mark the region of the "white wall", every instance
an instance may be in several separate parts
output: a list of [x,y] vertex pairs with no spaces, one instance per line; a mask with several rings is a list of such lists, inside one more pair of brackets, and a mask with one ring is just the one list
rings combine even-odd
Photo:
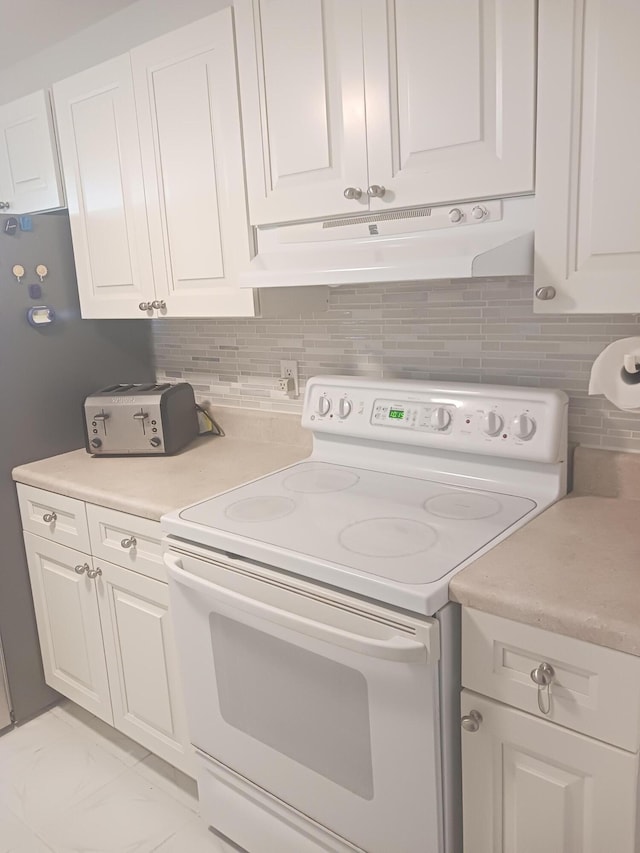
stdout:
[[31,57],[0,72],[0,105],[41,88],[47,88],[53,83],[75,73],[126,51],[136,45],[230,5],[232,0],[140,0],[130,6]]

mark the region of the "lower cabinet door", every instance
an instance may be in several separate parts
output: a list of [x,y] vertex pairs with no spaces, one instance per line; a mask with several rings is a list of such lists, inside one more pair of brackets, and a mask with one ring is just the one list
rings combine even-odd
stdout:
[[92,577],[94,566],[90,556],[26,532],[24,537],[46,681],[50,686],[110,724],[113,723],[97,593],[99,577]]
[[638,756],[463,690],[462,695],[462,715],[476,711],[483,717],[476,732],[462,731],[464,835],[464,853],[600,853],[607,850],[619,853],[635,853]]
[[168,612],[168,588],[166,584],[102,560],[96,560],[96,566],[101,572],[98,596],[111,693],[114,726],[159,756],[188,774],[193,775],[192,758],[193,754],[187,731],[181,684],[179,679],[173,635]]

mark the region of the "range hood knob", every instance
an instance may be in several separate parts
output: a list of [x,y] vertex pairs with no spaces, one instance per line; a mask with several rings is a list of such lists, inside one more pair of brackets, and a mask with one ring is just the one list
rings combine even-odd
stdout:
[[477,205],[473,207],[471,212],[473,219],[478,220],[482,220],[488,216],[488,212],[487,208],[482,205]]
[[452,223],[457,223],[461,222],[464,218],[464,212],[459,208],[454,208],[449,211],[449,218]]

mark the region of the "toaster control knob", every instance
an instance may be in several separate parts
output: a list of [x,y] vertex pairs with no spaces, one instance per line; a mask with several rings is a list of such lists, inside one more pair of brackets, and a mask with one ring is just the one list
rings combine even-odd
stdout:
[[91,438],[90,444],[93,448],[97,448],[96,449],[101,447],[102,443],[101,439],[97,438],[93,438],[92,440]]
[[150,440],[150,442],[151,446],[155,448],[159,447],[161,443],[161,439],[157,436],[153,436]]

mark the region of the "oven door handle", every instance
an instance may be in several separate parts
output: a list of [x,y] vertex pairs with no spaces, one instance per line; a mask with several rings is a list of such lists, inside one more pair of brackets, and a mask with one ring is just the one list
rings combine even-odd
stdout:
[[401,663],[427,663],[427,649],[423,643],[409,637],[395,636],[385,640],[367,637],[334,626],[326,625],[311,619],[283,610],[265,602],[261,602],[194,575],[183,568],[179,558],[172,554],[164,553],[164,559],[171,577],[180,585],[186,586],[197,592],[211,595],[223,604],[286,628],[357,653],[384,660]]

